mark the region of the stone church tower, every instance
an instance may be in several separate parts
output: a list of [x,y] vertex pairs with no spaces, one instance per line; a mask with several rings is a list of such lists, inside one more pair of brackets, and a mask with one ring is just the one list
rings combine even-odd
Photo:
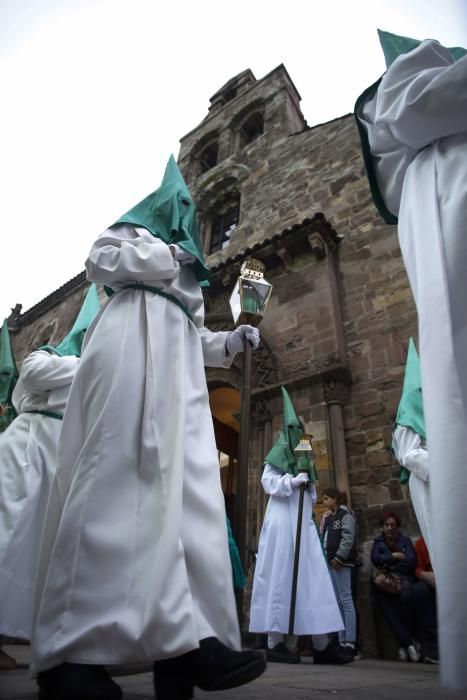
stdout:
[[[399,512],[406,534],[418,533],[407,489],[399,484],[398,469],[390,451],[392,426],[400,396],[409,337],[416,334],[416,315],[394,228],[383,224],[372,203],[363,166],[358,136],[352,114],[309,129],[300,109],[300,97],[285,67],[280,65],[258,81],[249,69],[232,78],[211,98],[208,116],[181,140],[179,164],[197,205],[205,251],[212,274],[211,286],[205,294],[206,326],[213,330],[233,327],[228,301],[244,258],[252,255],[265,263],[267,280],[273,285],[273,295],[261,327],[262,343],[253,360],[252,417],[248,489],[247,546],[254,553],[267,502],[260,486],[262,463],[281,426],[281,384],[286,386],[308,432],[313,434],[321,490],[330,484],[347,491],[350,505],[358,513],[363,562],[359,595],[361,634],[369,653],[374,650],[374,631],[369,612],[368,554],[383,507]],[[17,360],[43,342],[57,342],[71,326],[87,287],[83,272],[25,313],[16,312],[8,319]],[[232,515],[235,508],[241,376],[241,358],[229,369],[206,370],[227,507]]]

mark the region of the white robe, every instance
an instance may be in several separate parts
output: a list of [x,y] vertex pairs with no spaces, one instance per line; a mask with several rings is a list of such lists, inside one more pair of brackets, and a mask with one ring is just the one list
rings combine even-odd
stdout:
[[[264,469],[261,482],[265,492],[270,495],[260,536],[253,586],[250,615],[250,631],[258,633],[271,632],[288,633],[293,569],[299,498],[299,489],[292,486],[291,481],[292,477],[267,464]],[[295,615],[294,635],[322,634],[342,630],[344,627],[317,529],[312,517],[313,503],[316,499],[316,491],[313,485],[312,491],[305,491],[303,514]]]
[[85,339],[85,352],[67,404],[60,447],[60,464],[55,481],[44,543],[52,551],[49,568],[39,576],[37,623],[33,643],[33,668],[40,671],[64,662],[99,664],[146,664],[162,658],[177,656],[198,647],[200,639],[213,635],[232,648],[239,648],[240,642],[225,521],[225,507],[204,366],[229,366],[234,358],[225,356],[226,332],[213,333],[203,327],[204,311],[201,291],[190,268],[175,261],[167,245],[143,229],[121,224],[103,233],[94,244],[86,264],[89,280],[120,290],[129,282],[145,283],[175,296],[189,309],[196,323],[192,323],[175,303],[151,292],[129,289],[113,294],[91,325]]
[[27,411],[43,410],[63,415],[70,386],[77,367],[77,357],[62,358],[44,351],[35,351],[25,359],[12,398],[16,410],[20,414],[0,437],[0,634],[27,639],[31,636],[35,579],[44,520],[51,483],[56,469],[57,449],[62,420]]
[[432,544],[432,519],[428,460],[428,452],[425,444],[417,433],[409,428],[398,425],[394,431],[392,445],[397,461],[411,473],[408,482],[412,503],[420,529],[430,554],[430,560],[434,563]]
[[419,335],[424,407],[428,442],[433,528],[432,544],[436,568],[441,672],[442,684],[454,688],[467,688],[467,599],[465,595],[467,576],[467,520],[458,515],[464,512],[467,489],[467,308],[467,55],[455,63],[447,50],[433,41],[424,41],[419,47],[395,60],[383,78],[373,101],[365,108],[362,120],[368,131],[372,154],[378,158],[378,180],[389,208],[399,217],[399,241],[419,316]]

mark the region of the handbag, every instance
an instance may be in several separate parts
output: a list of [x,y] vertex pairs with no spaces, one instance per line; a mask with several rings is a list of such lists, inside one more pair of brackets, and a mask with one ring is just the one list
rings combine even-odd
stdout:
[[374,568],[372,572],[372,580],[376,589],[383,592],[394,594],[400,594],[402,588],[402,584],[400,576],[384,567],[380,568]]

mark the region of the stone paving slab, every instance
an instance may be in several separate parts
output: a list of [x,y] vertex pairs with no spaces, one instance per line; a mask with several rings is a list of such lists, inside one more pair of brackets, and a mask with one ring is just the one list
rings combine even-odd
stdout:
[[[465,700],[466,694],[453,693],[438,687],[438,667],[427,665],[365,659],[343,666],[314,666],[311,659],[305,658],[300,665],[270,664],[265,674],[249,685],[227,691],[208,693],[196,690],[196,700],[332,700],[413,700]],[[35,700],[37,696],[35,681],[29,678],[28,666],[29,646],[6,646],[5,650],[21,663],[16,671],[0,672],[0,700]],[[151,672],[119,677],[115,679],[122,687],[125,700],[154,700]]]

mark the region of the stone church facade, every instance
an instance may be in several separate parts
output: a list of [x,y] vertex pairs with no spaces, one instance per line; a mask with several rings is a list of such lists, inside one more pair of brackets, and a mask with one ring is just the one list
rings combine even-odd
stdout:
[[[367,653],[375,653],[375,635],[369,595],[369,552],[382,510],[388,507],[401,515],[404,532],[416,536],[417,528],[406,487],[399,485],[398,468],[390,451],[392,426],[400,396],[409,337],[416,335],[416,313],[400,253],[395,228],[384,224],[373,206],[364,170],[357,131],[352,114],[309,128],[300,110],[300,97],[285,67],[280,65],[258,81],[249,69],[232,79],[211,98],[208,116],[181,140],[179,163],[196,203],[208,263],[212,271],[211,287],[205,293],[206,325],[213,330],[232,328],[228,301],[243,261],[251,255],[266,264],[265,278],[274,286],[271,300],[261,327],[262,343],[253,360],[250,450],[248,473],[247,547],[255,551],[267,502],[260,486],[262,461],[281,427],[281,384],[286,386],[307,430],[313,434],[321,490],[331,484],[346,491],[352,508],[358,513],[363,564],[358,591],[362,642]],[[83,272],[23,314],[17,305],[8,321],[17,362],[41,343],[58,342],[72,325],[88,286]],[[240,357],[230,369],[206,369],[220,458],[222,482],[229,510],[235,509],[239,405],[242,376]]]

